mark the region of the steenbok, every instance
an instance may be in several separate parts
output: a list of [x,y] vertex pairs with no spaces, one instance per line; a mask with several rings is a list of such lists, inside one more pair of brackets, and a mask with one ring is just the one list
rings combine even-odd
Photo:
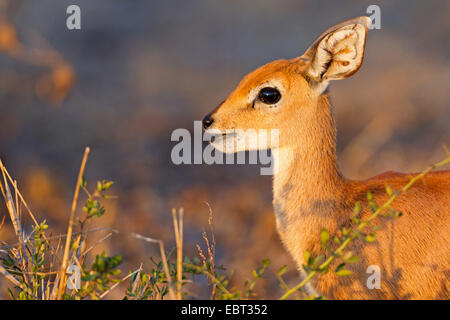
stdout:
[[[277,60],[260,67],[243,78],[237,87],[222,104],[203,119],[204,130],[226,132],[213,142],[214,147],[225,153],[258,149],[257,145],[247,144],[245,148],[237,147],[243,139],[238,133],[248,129],[279,130],[279,140],[276,146],[266,146],[272,150],[277,169],[273,181],[273,203],[277,228],[283,243],[295,260],[301,273],[304,263],[304,251],[308,250],[312,255],[327,254],[318,241],[322,228],[326,228],[332,234],[351,224],[352,210],[356,202],[362,203],[359,218],[363,219],[371,214],[366,193],[371,192],[376,203],[381,204],[387,200],[386,186],[400,190],[413,175],[393,172],[387,172],[367,180],[357,181],[346,179],[339,171],[336,160],[336,130],[328,90],[329,81],[347,78],[359,69],[363,59],[366,36],[371,20],[366,17],[359,17],[334,26],[321,35],[301,56],[288,60]],[[308,289],[334,299],[422,299],[449,298],[450,188],[450,171],[429,173],[394,201],[392,207],[404,215],[397,219],[379,218],[376,242],[353,241],[348,248],[359,257],[359,261],[349,266],[354,275],[342,278],[331,272],[313,278]],[[366,284],[369,276],[366,271],[373,264],[381,269],[381,289],[369,289]]]

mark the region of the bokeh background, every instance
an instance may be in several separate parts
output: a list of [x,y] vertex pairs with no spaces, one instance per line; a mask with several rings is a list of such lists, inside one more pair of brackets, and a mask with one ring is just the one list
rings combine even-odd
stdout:
[[[120,232],[98,246],[93,254],[103,251],[124,256],[123,273],[143,262],[146,269],[151,268],[149,256],[158,256],[157,248],[129,237],[132,232],[165,240],[167,249],[175,246],[170,212],[172,207],[183,207],[185,212],[185,254],[196,256],[195,244],[203,244],[201,232],[208,227],[209,204],[213,211],[217,249],[216,262],[236,271],[232,282],[239,288],[264,258],[270,258],[274,272],[283,265],[288,265],[287,282],[292,285],[298,281],[293,262],[282,246],[276,232],[271,202],[271,177],[259,176],[259,167],[250,165],[172,165],[170,133],[177,128],[193,129],[193,120],[199,120],[225,98],[245,74],[272,59],[297,57],[329,26],[365,13],[370,3],[381,6],[381,29],[369,31],[364,66],[352,78],[332,84],[331,91],[337,120],[339,165],[346,177],[364,179],[386,170],[417,172],[445,156],[442,145],[450,141],[450,2],[441,0],[415,1],[232,0],[222,1],[200,0],[178,1],[120,0],[0,0],[0,157],[14,177],[38,220],[46,219],[52,229],[65,233],[74,186],[84,147],[92,147],[85,175],[89,184],[104,178],[116,181],[112,192],[120,197],[104,203],[108,213],[97,221],[98,225],[117,228]],[[262,298],[278,298],[281,292],[275,277],[269,274],[256,288]],[[81,7],[82,30],[69,31],[66,27],[66,7],[74,3]],[[6,241],[14,237],[8,220],[0,231],[0,239]],[[5,282],[0,277],[0,297],[6,297]],[[0,219],[8,214],[4,207],[0,207]],[[92,236],[93,241],[104,236],[101,232]],[[122,298],[120,291],[108,297]]]

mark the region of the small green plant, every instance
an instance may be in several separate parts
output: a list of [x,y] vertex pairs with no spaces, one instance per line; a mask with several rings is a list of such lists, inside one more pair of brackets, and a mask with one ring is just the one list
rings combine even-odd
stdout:
[[104,251],[101,255],[96,255],[95,259],[90,268],[83,267],[83,273],[81,280],[85,283],[75,295],[75,299],[83,299],[89,295],[92,299],[99,299],[103,293],[108,291],[112,284],[120,282],[117,278],[121,271],[117,267],[122,263],[122,259],[120,255],[109,256],[108,257]]
[[[109,256],[104,252],[96,257],[87,267],[86,255],[94,246],[87,248],[87,242],[88,234],[93,230],[85,230],[90,221],[101,216],[106,212],[99,200],[111,198],[106,193],[114,183],[106,180],[98,181],[96,187],[91,193],[87,188],[87,183],[80,171],[81,183],[78,185],[84,189],[87,198],[83,208],[84,213],[77,217],[78,224],[77,231],[70,236],[66,235],[52,237],[48,236],[48,226],[45,220],[38,223],[10,175],[4,166],[0,162],[3,180],[0,186],[19,242],[14,247],[2,242],[0,253],[0,272],[15,285],[8,290],[11,298],[23,300],[32,299],[83,299],[87,297],[98,299],[114,285],[121,280],[116,277],[121,273],[117,267],[122,263],[122,259],[119,255]],[[67,265],[76,265],[79,269],[83,285],[78,289],[73,289],[70,293],[66,289],[67,276],[66,271]],[[32,232],[28,236],[23,233],[20,209],[22,204],[25,207],[35,224]],[[68,251],[66,265],[63,269],[63,249],[60,242],[65,236],[68,241]],[[61,269],[64,270],[64,281],[60,280]],[[59,290],[62,281],[63,291]],[[11,193],[10,184],[14,189]],[[76,206],[72,206],[75,213]]]

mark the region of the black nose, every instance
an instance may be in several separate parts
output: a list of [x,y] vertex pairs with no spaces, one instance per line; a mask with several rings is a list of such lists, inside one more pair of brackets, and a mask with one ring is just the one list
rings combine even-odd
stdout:
[[205,130],[210,127],[213,123],[214,122],[213,118],[209,115],[207,115],[207,117],[206,115],[202,121],[203,127]]

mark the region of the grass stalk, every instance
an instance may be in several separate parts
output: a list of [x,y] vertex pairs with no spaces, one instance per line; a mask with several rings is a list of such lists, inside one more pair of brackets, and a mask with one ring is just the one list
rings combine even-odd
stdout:
[[177,274],[176,293],[177,299],[180,300],[182,299],[181,289],[182,285],[183,260],[183,219],[184,211],[181,207],[177,215],[176,209],[172,209],[172,216],[173,220],[177,251]]
[[176,300],[176,296],[172,279],[170,274],[164,247],[164,243],[162,240],[146,237],[136,233],[133,233],[131,236],[137,239],[145,241],[151,243],[155,243],[159,245],[161,258],[162,260],[164,271],[167,277],[168,283],[169,296],[171,300]]
[[67,236],[65,244],[63,258],[60,271],[59,284],[59,289],[57,298],[60,300],[65,290],[66,270],[68,262],[70,246],[72,236],[73,228],[74,217],[76,209],[80,187],[82,182],[82,178],[84,173],[85,167],[90,149],[89,147],[86,147],[79,172],[75,190],[69,220],[67,232]]

